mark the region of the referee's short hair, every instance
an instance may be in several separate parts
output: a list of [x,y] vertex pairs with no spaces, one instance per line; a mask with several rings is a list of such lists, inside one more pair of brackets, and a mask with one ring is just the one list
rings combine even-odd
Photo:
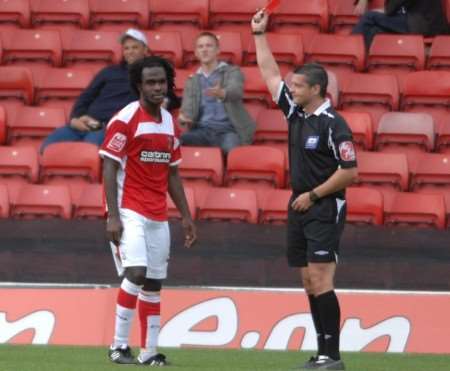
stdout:
[[138,97],[139,93],[138,85],[142,83],[142,72],[144,68],[160,67],[165,70],[167,79],[168,91],[173,91],[175,87],[175,73],[174,69],[172,65],[169,61],[164,58],[157,56],[147,56],[132,63],[129,67],[129,77],[131,89]]
[[322,98],[326,97],[327,88],[328,84],[328,76],[326,71],[323,66],[317,63],[308,63],[296,68],[294,71],[295,74],[301,74],[305,76],[307,83],[311,86],[316,85],[320,85],[320,90],[319,94]]

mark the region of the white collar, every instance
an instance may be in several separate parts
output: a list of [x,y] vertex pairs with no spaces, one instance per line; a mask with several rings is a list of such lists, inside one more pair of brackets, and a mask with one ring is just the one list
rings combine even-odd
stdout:
[[325,111],[329,108],[331,107],[331,103],[329,99],[327,97],[325,100],[314,112],[310,114],[305,112],[305,117],[309,117],[315,115],[315,116],[319,116]]

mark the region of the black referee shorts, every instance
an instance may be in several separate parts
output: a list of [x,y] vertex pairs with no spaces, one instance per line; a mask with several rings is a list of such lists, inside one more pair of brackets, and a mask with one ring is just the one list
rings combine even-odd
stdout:
[[336,262],[339,254],[339,245],[341,236],[345,225],[346,209],[346,205],[344,200],[328,197],[319,200],[309,209],[303,213],[293,210],[291,204],[294,199],[294,195],[289,202],[288,211],[287,240],[287,254],[288,264],[293,267],[305,267],[310,263],[315,263]]

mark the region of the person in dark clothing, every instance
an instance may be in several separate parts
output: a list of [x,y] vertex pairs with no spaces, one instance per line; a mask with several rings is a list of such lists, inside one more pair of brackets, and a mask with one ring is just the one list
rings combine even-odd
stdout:
[[448,33],[448,25],[441,0],[385,0],[384,13],[379,11],[367,11],[368,5],[370,0],[355,0],[355,13],[362,15],[359,21],[352,30],[352,34],[363,34],[366,48],[368,50],[376,34],[381,33],[397,33],[420,34],[426,36],[431,36]]
[[[89,86],[84,90],[75,103],[71,113],[69,123],[65,126],[57,129],[45,139],[41,147],[42,153],[49,144],[68,141],[79,141],[88,142],[100,146],[104,138],[106,124],[119,110],[138,98],[130,89],[128,66],[135,61],[142,58],[148,54],[148,44],[145,35],[140,31],[133,29],[129,29],[122,34],[119,40],[122,45],[123,60],[120,64],[108,66],[101,70],[93,79]],[[166,106],[168,110],[179,107],[180,101],[171,87],[169,91]]]
[[328,78],[326,70],[320,65],[313,63],[304,65],[295,69],[289,86],[284,82],[279,68],[270,49],[265,33],[269,18],[265,11],[261,10],[253,17],[251,25],[256,47],[257,62],[263,79],[277,104],[287,119],[288,127],[288,147],[292,194],[288,207],[287,240],[287,254],[288,264],[299,271],[310,304],[311,314],[317,335],[318,353],[304,364],[303,369],[345,370],[345,365],[341,359],[339,346],[340,332],[340,308],[338,298],[334,290],[334,279],[339,253],[339,242],[344,228],[346,213],[345,189],[357,178],[357,163],[352,134],[345,120],[331,107],[331,103],[326,97]]

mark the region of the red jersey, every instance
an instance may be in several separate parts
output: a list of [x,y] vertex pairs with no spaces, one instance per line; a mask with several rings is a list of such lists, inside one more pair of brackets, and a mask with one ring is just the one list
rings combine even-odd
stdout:
[[167,221],[167,211],[166,196],[168,188],[168,182],[169,166],[174,166],[181,162],[181,156],[180,145],[171,114],[161,107],[161,122],[158,122],[140,106],[139,102],[135,101],[129,104],[115,115],[108,123],[104,141],[99,152],[101,157],[107,157],[119,162],[121,166],[117,174],[118,192],[118,207],[132,210],[144,216],[157,221]]

